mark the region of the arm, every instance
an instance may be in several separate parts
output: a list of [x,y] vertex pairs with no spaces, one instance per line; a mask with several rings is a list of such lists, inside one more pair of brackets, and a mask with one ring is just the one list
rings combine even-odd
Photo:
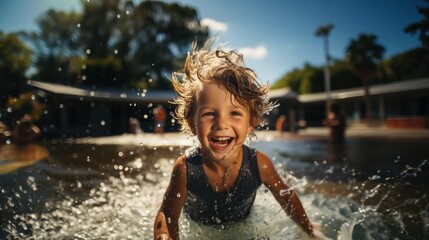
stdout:
[[179,224],[178,224],[181,211],[184,204],[187,196],[186,177],[186,167],[185,158],[186,157],[182,156],[174,163],[171,179],[168,187],[164,195],[163,201],[156,217],[154,225],[154,240],[173,239],[179,239]]
[[275,170],[273,165],[268,157],[264,154],[258,151],[258,167],[261,175],[261,179],[265,186],[269,189],[288,216],[306,232],[309,236],[313,237],[313,227],[308,219],[304,209],[301,202],[295,192],[286,185],[280,177]]

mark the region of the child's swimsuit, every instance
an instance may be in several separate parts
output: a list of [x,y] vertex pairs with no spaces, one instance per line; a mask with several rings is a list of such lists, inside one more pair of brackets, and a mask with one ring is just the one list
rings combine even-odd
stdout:
[[247,146],[243,145],[243,158],[239,173],[233,187],[229,191],[221,193],[213,191],[203,168],[202,161],[199,148],[194,150],[186,157],[187,177],[187,184],[188,196],[184,205],[185,212],[190,218],[198,222],[205,224],[215,225],[234,222],[244,219],[249,213],[255,199],[257,189],[262,183],[259,172],[257,161],[256,150]]

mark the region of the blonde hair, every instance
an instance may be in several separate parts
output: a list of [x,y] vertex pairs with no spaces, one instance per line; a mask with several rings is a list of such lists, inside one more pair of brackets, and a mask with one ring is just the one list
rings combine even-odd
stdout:
[[233,96],[237,102],[248,110],[250,117],[250,123],[253,127],[262,126],[264,121],[263,116],[273,108],[274,104],[270,102],[268,97],[269,85],[260,85],[257,80],[257,76],[253,70],[245,66],[243,56],[235,51],[225,51],[218,47],[215,51],[210,50],[214,39],[210,39],[204,44],[203,48],[198,50],[195,41],[193,44],[191,53],[189,53],[185,61],[184,68],[182,73],[175,72],[172,77],[172,81],[174,89],[178,96],[173,103],[177,105],[175,116],[181,125],[181,131],[189,133],[194,125],[194,116],[196,112],[196,105],[198,101],[198,97],[204,83],[214,83],[228,91]]

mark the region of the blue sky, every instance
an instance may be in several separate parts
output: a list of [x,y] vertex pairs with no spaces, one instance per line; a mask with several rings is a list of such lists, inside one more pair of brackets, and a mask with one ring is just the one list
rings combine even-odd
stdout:
[[[378,42],[386,48],[385,58],[418,46],[419,42],[417,36],[406,34],[402,31],[408,24],[419,21],[423,17],[417,13],[416,6],[429,6],[422,0],[273,0],[269,1],[233,0],[179,0],[178,2],[195,7],[198,11],[201,19],[212,29],[212,33],[220,34],[219,42],[225,43],[227,47],[239,50],[244,54],[246,63],[255,70],[262,82],[274,82],[293,68],[300,67],[306,62],[316,65],[324,64],[323,42],[321,38],[315,37],[314,33],[318,26],[330,23],[335,25],[330,36],[330,54],[337,58],[343,58],[345,48],[352,38],[356,38],[361,33],[370,33],[378,36]],[[62,10],[80,10],[80,0],[15,0],[0,2],[0,30],[7,33],[22,30],[36,30],[35,19],[50,8]]]

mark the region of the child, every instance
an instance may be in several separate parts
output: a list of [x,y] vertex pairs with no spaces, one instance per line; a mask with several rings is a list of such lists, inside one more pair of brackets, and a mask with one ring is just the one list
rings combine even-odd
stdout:
[[255,73],[244,65],[242,56],[234,51],[226,52],[220,49],[210,51],[211,42],[209,40],[202,50],[197,51],[195,43],[192,53],[188,54],[184,68],[184,74],[173,73],[172,83],[178,96],[175,102],[178,106],[176,110],[176,116],[181,124],[183,131],[196,135],[200,143],[199,147],[187,154],[179,157],[174,164],[171,179],[165,194],[154,224],[154,239],[179,239],[179,228],[178,223],[180,214],[183,207],[187,216],[196,221],[204,224],[213,225],[229,224],[244,219],[249,213],[255,199],[257,189],[263,183],[271,192],[284,210],[308,235],[313,236],[313,227],[309,221],[298,197],[282,180],[275,170],[269,158],[263,153],[244,145],[247,136],[253,133],[254,128],[263,122],[263,115],[272,109],[273,105],[267,97],[268,86],[261,86],[257,82]]

